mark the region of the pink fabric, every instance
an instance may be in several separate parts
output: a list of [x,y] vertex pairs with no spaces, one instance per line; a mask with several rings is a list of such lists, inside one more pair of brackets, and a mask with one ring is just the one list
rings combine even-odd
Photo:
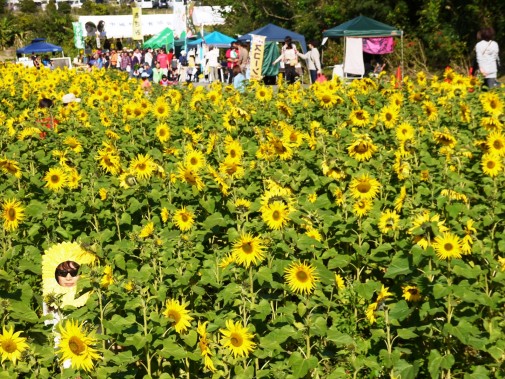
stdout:
[[394,42],[392,37],[376,37],[372,38],[363,38],[363,51],[370,54],[388,54],[393,52]]

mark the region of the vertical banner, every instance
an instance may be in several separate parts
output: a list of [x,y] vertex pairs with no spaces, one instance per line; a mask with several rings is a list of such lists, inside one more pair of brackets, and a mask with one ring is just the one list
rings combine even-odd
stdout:
[[250,52],[249,56],[250,58],[250,80],[262,80],[262,69],[264,53],[265,44],[266,36],[255,35],[251,35],[252,37]]
[[132,9],[133,21],[132,25],[133,29],[132,34],[132,39],[135,40],[143,40],[141,19],[142,13],[142,8],[138,7],[133,7]]
[[85,48],[83,36],[83,29],[81,23],[77,22],[73,22],[72,25],[73,25],[74,37],[74,42],[75,48],[79,49],[83,49]]

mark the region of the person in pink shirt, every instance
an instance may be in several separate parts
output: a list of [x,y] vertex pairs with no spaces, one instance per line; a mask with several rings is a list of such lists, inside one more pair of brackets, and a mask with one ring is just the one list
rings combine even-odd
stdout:
[[159,62],[161,71],[162,70],[163,75],[168,75],[168,66],[169,62],[168,58],[169,58],[167,54],[166,55],[166,51],[163,47],[160,52],[157,56],[157,62]]

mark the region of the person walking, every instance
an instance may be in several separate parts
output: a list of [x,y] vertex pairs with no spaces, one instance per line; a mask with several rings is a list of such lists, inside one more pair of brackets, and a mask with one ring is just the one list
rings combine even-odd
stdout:
[[485,85],[490,89],[498,86],[499,85],[496,79],[498,70],[499,60],[499,47],[497,42],[493,40],[495,36],[495,30],[491,27],[485,27],[480,32],[481,41],[477,43],[475,48],[477,61],[480,73],[485,77]]
[[308,69],[310,74],[311,84],[316,83],[317,75],[322,73],[320,57],[320,54],[317,48],[317,43],[313,40],[308,43],[309,51],[305,54],[297,52],[298,57],[300,57],[306,60]]

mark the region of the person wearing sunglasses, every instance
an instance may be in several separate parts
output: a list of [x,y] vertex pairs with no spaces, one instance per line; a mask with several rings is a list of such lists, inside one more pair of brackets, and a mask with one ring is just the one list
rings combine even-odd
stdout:
[[80,265],[73,261],[67,261],[60,263],[57,267],[55,271],[55,277],[59,285],[65,287],[72,287],[76,285],[79,278],[79,271]]

